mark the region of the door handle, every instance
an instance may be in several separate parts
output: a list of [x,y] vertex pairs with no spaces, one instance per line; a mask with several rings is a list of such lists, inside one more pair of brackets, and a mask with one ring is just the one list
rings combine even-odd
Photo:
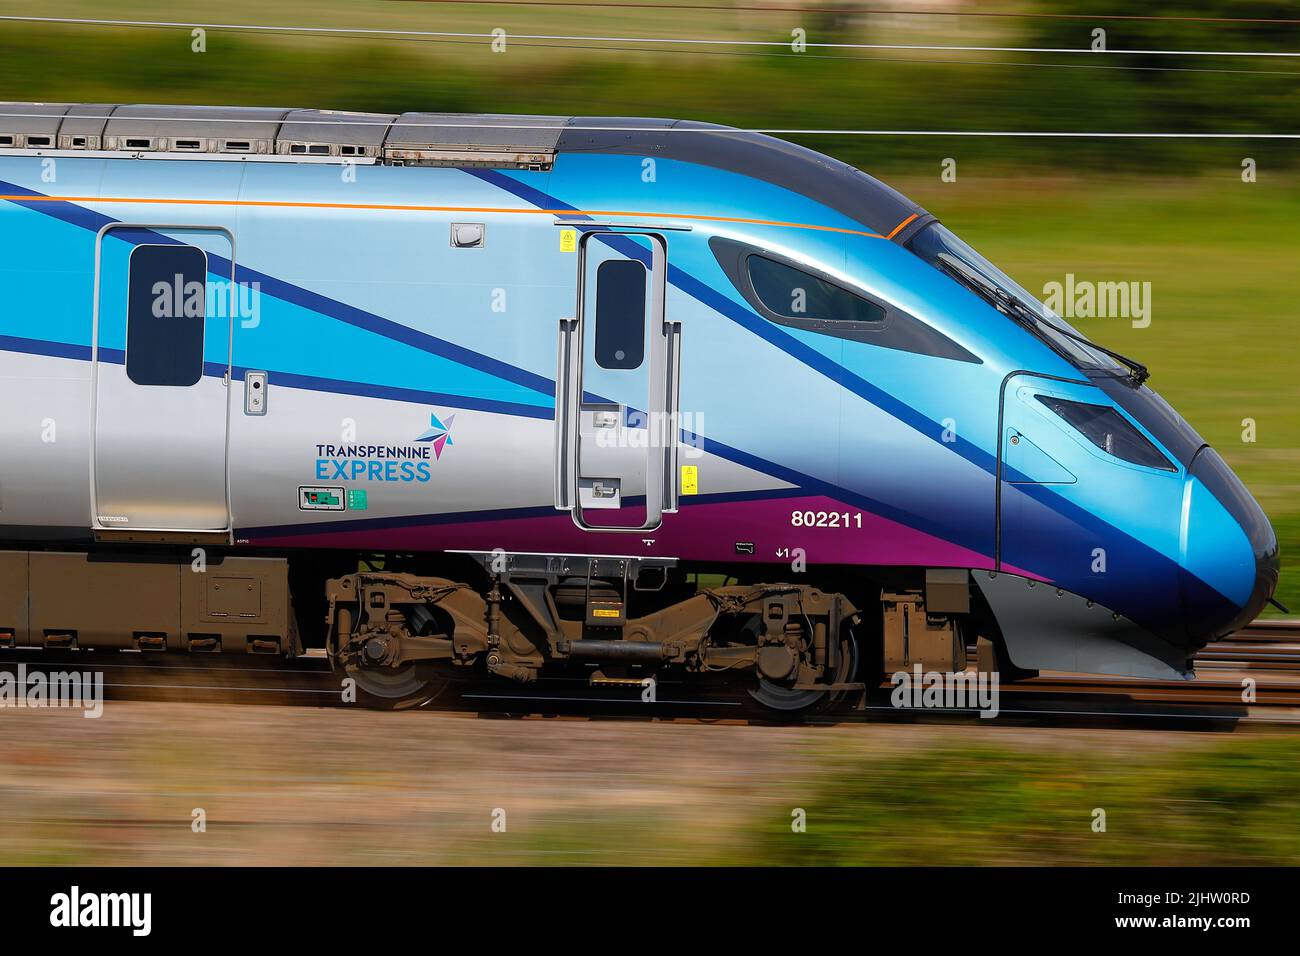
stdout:
[[247,371],[245,375],[245,414],[251,416],[261,416],[266,415],[268,395],[268,373],[264,371]]
[[560,318],[558,333],[558,361],[555,397],[556,434],[555,443],[555,508],[562,510],[572,510],[575,506],[578,459],[578,421],[581,399],[581,345],[578,333],[579,322],[578,318]]

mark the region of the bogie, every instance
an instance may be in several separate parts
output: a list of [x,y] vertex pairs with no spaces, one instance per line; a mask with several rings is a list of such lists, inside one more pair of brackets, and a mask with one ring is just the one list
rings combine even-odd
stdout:
[[[802,584],[768,583],[697,588],[690,595],[639,614],[628,614],[628,593],[647,568],[627,559],[522,556],[516,566],[512,557],[485,592],[444,579],[403,573],[363,572],[328,582],[327,592],[333,623],[329,653],[336,666],[375,696],[395,696],[404,685],[414,698],[426,694],[426,685],[414,676],[420,663],[464,670],[477,668],[523,683],[563,671],[593,672],[602,681],[649,679],[666,672],[703,677],[727,671],[747,682],[755,700],[771,710],[794,712],[841,700],[864,686],[856,682],[857,648],[850,628],[859,611],[845,596]],[[428,633],[419,633],[412,625],[417,620],[438,622]],[[575,578],[573,572],[585,565],[586,578]],[[487,564],[500,557],[482,555]]]

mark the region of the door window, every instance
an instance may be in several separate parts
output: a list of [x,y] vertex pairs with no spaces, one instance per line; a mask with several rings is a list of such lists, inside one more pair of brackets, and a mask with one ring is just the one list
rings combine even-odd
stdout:
[[646,318],[645,309],[647,270],[639,261],[628,259],[612,259],[599,264],[597,275],[595,338],[594,348],[596,361],[602,368],[614,370],[632,370],[640,367],[644,359]]
[[127,376],[134,384],[145,386],[193,386],[202,377],[206,296],[207,256],[201,248],[188,245],[139,245],[131,252],[128,282],[126,353]]

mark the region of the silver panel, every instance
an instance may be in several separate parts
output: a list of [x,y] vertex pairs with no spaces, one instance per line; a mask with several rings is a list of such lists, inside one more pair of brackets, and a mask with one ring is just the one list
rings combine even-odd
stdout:
[[529,152],[554,152],[564,125],[569,121],[567,117],[500,114],[465,114],[406,112],[396,119],[385,141],[385,146],[393,148],[429,147],[434,148],[467,148]]
[[[620,231],[619,235],[647,246],[651,261],[646,292],[646,348],[642,363],[634,370],[601,369],[594,360],[596,275],[600,263],[627,258],[614,250],[592,242],[602,230],[585,231],[578,242],[577,318],[561,320],[556,408],[556,507],[573,513],[575,524],[590,531],[647,531],[658,527],[664,514],[676,509],[677,394],[680,365],[678,325],[665,318],[665,293],[667,246],[661,234]],[[584,517],[583,511],[623,508],[628,498],[645,498],[644,520],[636,525],[593,524]],[[619,392],[635,399],[637,405],[584,401],[588,380],[594,391],[616,387]],[[628,420],[631,409],[647,417],[640,429]]]
[[207,106],[9,103],[0,105],[0,149],[105,150],[114,155],[155,158],[189,154],[301,159],[378,160],[396,164],[520,168],[550,168],[568,117],[483,114],[411,113],[399,115],[277,108]]
[[14,148],[39,148],[56,146],[58,130],[64,113],[69,109],[68,104],[18,103],[0,103],[0,146]]
[[553,162],[559,138],[567,117],[487,114],[403,113],[394,123],[384,143],[384,157],[396,162],[468,166],[483,165],[547,167]]
[[266,414],[269,399],[268,390],[268,373],[264,371],[247,371],[244,377],[244,410],[246,415],[260,416]]
[[225,355],[225,378],[204,374],[196,384],[187,387],[138,385],[128,378],[125,366],[107,358],[129,346],[126,342],[126,287],[130,256],[137,248],[113,236],[114,231],[145,229],[224,257],[234,265],[234,240],[229,231],[220,227],[113,223],[100,230],[96,246],[92,365],[91,527],[97,530],[135,531],[229,532],[230,520],[227,477],[229,374],[233,324],[231,317],[210,315],[205,320],[205,356]]
[[119,106],[109,119],[104,132],[104,148],[121,150],[140,149],[159,151],[187,149],[199,152],[238,152],[254,154],[275,153],[275,142],[287,110],[245,107],[166,106],[146,105]]
[[1046,584],[1003,572],[976,571],[973,575],[1000,625],[1013,664],[1022,668],[1162,679],[1191,679],[1194,675],[1185,652],[1150,634],[1132,621],[1086,599]]
[[110,104],[84,104],[70,107],[59,128],[59,148],[77,150],[81,149],[92,150],[102,149],[103,143],[103,132],[109,117],[116,107]]
[[570,510],[575,507],[577,483],[577,440],[580,411],[581,346],[577,318],[563,318],[559,320],[558,363],[556,383],[555,454],[555,507],[559,510]]
[[579,439],[580,457],[579,480],[579,504],[581,508],[616,509],[621,507],[624,494],[631,496],[644,494],[647,480],[647,450],[633,443],[637,437],[637,430],[626,425],[627,410],[621,406],[584,402],[579,413]]
[[486,225],[482,223],[453,222],[450,226],[450,241],[453,248],[483,248],[485,244],[485,233]]
[[391,123],[396,119],[396,114],[359,113],[322,110],[292,110],[284,118],[276,145],[277,154],[286,155],[379,156]]

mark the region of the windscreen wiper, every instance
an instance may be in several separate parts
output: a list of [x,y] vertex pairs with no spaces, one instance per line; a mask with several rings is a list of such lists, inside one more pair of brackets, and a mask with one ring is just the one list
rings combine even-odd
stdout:
[[1059,352],[1041,333],[1040,325],[1070,339],[1081,343],[1112,358],[1129,369],[1131,382],[1140,386],[1150,377],[1149,369],[1143,363],[1100,345],[1068,329],[1057,326],[978,270],[949,253],[939,253],[937,258],[943,271],[983,298],[1000,311],[1022,324],[1055,350]]
[[1015,306],[1026,311],[1038,321],[1054,331],[1071,339],[1079,342],[1114,359],[1128,368],[1130,373],[1129,377],[1135,385],[1140,386],[1150,377],[1150,371],[1146,365],[1119,352],[1100,345],[1084,336],[1050,322],[1045,317],[1038,315],[1018,300],[1015,300]]

